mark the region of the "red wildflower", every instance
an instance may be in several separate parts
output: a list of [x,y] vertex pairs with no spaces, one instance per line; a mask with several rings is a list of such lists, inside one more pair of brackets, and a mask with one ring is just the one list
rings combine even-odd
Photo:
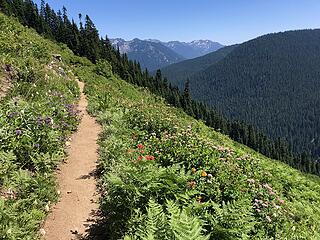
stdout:
[[139,144],[136,146],[140,149],[144,149],[146,147],[144,145],[140,144]]
[[142,155],[141,157],[140,155],[137,160],[140,161],[143,159]]
[[147,155],[146,157],[146,161],[147,160],[151,161],[155,159],[155,157],[151,155]]
[[140,153],[144,154],[144,150],[142,149],[141,148]]

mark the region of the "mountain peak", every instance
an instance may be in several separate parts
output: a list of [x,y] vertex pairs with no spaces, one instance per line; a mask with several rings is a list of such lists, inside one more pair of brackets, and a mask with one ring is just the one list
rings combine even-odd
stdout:
[[167,42],[163,42],[157,39],[148,39],[142,40],[137,38],[127,41],[121,38],[110,39],[113,46],[119,48],[121,53],[127,53],[128,57],[134,60],[140,61],[143,68],[147,68],[151,71],[183,60],[198,57],[217,50],[224,46],[219,43],[209,40],[196,40],[189,42],[171,41]]
[[151,71],[158,69],[171,64],[185,60],[185,58],[181,56],[169,48],[164,45],[158,40],[143,40],[136,38],[129,41],[121,41],[118,39],[110,39],[111,44],[115,47],[119,49],[121,53],[126,53],[130,59],[140,62],[142,69],[147,68]]
[[156,39],[145,39],[145,41],[147,41],[157,43],[161,43],[161,41]]
[[221,48],[225,46],[217,42],[214,42],[210,40],[194,40],[190,42],[169,41],[171,42],[163,43],[163,44],[167,46],[176,52],[188,59],[199,57],[212,52],[216,51]]

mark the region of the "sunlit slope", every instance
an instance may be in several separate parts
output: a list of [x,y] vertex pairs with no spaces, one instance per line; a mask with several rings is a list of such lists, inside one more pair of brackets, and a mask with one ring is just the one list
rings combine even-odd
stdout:
[[[70,71],[70,61],[76,58],[69,49],[55,44],[41,37],[34,31],[22,26],[12,18],[8,18],[0,13],[0,81],[5,78],[11,82],[11,89],[7,92],[7,96],[0,99],[0,239],[12,239],[36,240],[39,236],[39,229],[52,203],[57,200],[57,192],[53,175],[54,169],[65,155],[64,150],[66,140],[77,126],[78,118],[75,107],[79,93],[77,85]],[[58,56],[53,54],[58,54],[62,56],[62,62]]]
[[168,106],[163,99],[151,94],[147,90],[134,87],[112,75],[108,63],[101,62],[96,66],[89,66],[78,68],[78,74],[86,83],[90,102],[89,109],[98,118],[104,129],[101,141],[101,176],[104,193],[102,208],[108,219],[105,230],[111,239],[125,238],[130,239],[203,239],[210,234],[210,239],[320,239],[320,222],[320,182],[318,177],[305,175],[278,161],[269,159],[219,133],[188,116],[178,109]]

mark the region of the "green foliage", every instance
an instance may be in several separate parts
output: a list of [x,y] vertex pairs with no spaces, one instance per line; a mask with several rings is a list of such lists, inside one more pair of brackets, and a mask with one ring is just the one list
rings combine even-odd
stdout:
[[143,88],[138,89],[113,76],[105,77],[96,75],[94,68],[83,66],[77,72],[80,78],[87,82],[86,88],[89,98],[89,108],[103,126],[103,133],[100,141],[101,175],[103,192],[102,209],[108,220],[105,231],[110,239],[193,239],[205,239],[206,234],[212,239],[318,239],[320,231],[317,224],[320,214],[320,209],[316,206],[320,201],[319,178],[312,176],[304,175],[282,163],[268,159],[216,132],[177,109],[167,105],[164,100],[151,94]]
[[109,62],[108,62],[104,60],[100,60],[96,63],[95,68],[96,66],[96,72],[99,76],[100,75],[107,77],[111,77],[112,69],[112,67]]
[[[1,76],[12,76],[12,87],[5,98],[0,99],[0,230],[0,239],[20,239],[33,240],[38,238],[38,231],[41,223],[45,217],[47,206],[57,200],[57,196],[53,174],[56,166],[63,158],[65,154],[64,150],[65,142],[71,133],[75,130],[79,120],[75,105],[79,95],[79,89],[70,72],[67,63],[75,59],[70,50],[61,48],[49,41],[42,38],[32,30],[23,27],[13,19],[0,14],[0,66],[7,66],[10,72],[2,72]],[[52,55],[57,53],[62,54],[63,62],[57,61]]]
[[199,72],[203,71],[210,66],[218,62],[224,58],[239,45],[230,45],[232,46],[227,46],[220,49],[214,52],[205,55],[200,57],[190,59],[180,62],[161,68],[161,71],[164,76],[168,78],[173,85],[177,86],[181,89],[183,89],[186,79],[191,78]]
[[174,234],[174,239],[181,240],[185,239],[186,240],[192,240],[209,239],[210,236],[205,236],[201,234],[203,230],[201,225],[201,221],[196,217],[189,217],[185,210],[180,211],[180,210],[177,206],[172,203],[174,202],[168,202],[167,207],[168,205],[168,210],[170,226]]
[[157,239],[162,240],[160,239],[194,240],[198,240],[209,239],[209,236],[205,236],[201,233],[205,232],[202,228],[202,223],[197,217],[193,217],[189,216],[185,210],[180,210],[178,206],[171,201],[166,202],[165,209],[163,209],[163,206],[150,199],[148,203],[147,212],[144,216],[140,211],[137,211],[136,216],[134,216],[132,221],[137,227],[136,229],[132,229],[132,235],[127,235],[123,238],[134,239],[153,240]]
[[[163,69],[163,73],[171,82],[181,88],[188,77],[190,78],[190,88],[194,99],[204,102],[208,105],[213,107],[230,119],[237,119],[252,125],[264,132],[268,137],[275,140],[283,139],[295,154],[304,154],[299,158],[288,161],[288,156],[281,157],[280,151],[275,154],[269,154],[272,150],[267,148],[265,152],[260,150],[269,143],[263,140],[261,146],[257,147],[252,144],[248,145],[273,158],[284,160],[300,170],[315,174],[320,174],[319,155],[320,133],[318,113],[319,93],[319,81],[320,47],[319,43],[320,29],[283,32],[265,35],[241,44],[232,49],[228,47],[211,54],[192,60],[181,62]],[[239,133],[239,137],[233,139],[237,140],[243,138],[243,134]],[[220,52],[231,50],[226,56]],[[220,57],[218,62],[214,57]],[[280,148],[285,147],[282,143]]]

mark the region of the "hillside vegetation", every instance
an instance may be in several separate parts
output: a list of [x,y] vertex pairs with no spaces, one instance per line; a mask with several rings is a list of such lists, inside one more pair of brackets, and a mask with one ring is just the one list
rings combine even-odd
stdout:
[[[4,239],[37,239],[37,232],[50,203],[57,198],[52,171],[63,157],[65,141],[77,124],[78,118],[73,106],[79,94],[72,72],[86,83],[86,92],[89,98],[89,111],[104,126],[100,141],[100,182],[102,190],[101,208],[106,220],[106,225],[101,226],[110,239],[296,239],[319,239],[320,204],[320,178],[303,174],[282,163],[267,158],[217,132],[184,113],[181,109],[168,105],[164,99],[150,93],[147,89],[134,86],[122,80],[112,72],[111,63],[101,59],[94,64],[83,58],[76,57],[66,46],[55,44],[38,36],[35,32],[0,14],[1,63],[11,65],[18,73],[12,90],[6,98],[2,99],[0,111],[1,156],[0,169],[0,237]],[[61,54],[63,62],[55,61],[51,54]]]
[[[113,48],[110,40],[106,37],[100,38],[99,33],[89,16],[87,14],[83,19],[80,13],[80,22],[78,26],[74,20],[69,20],[66,7],[56,12],[45,1],[41,1],[40,9],[32,0],[17,0],[15,1],[5,0],[0,1],[0,9],[9,16],[15,16],[20,22],[26,26],[34,28],[38,33],[54,41],[66,44],[76,55],[85,57],[94,63],[101,60],[106,60],[110,63],[113,74],[116,74],[129,83],[148,88],[153,93],[166,99],[171,104],[176,107],[181,108],[191,116],[204,121],[206,125],[214,128],[229,136],[234,140],[244,144],[269,157],[277,159],[289,164],[294,167],[305,172],[319,174],[320,164],[305,156],[307,155],[294,154],[291,147],[284,141],[280,139],[271,139],[254,127],[242,121],[228,119],[220,114],[214,109],[206,104],[192,99],[190,91],[190,82],[187,81],[183,92],[177,87],[168,82],[168,79],[162,77],[160,70],[152,77],[147,70],[142,70],[138,62],[129,60],[127,54],[121,54],[120,51]],[[211,55],[203,58],[212,59]],[[217,60],[219,58],[212,57]]]
[[320,230],[317,223],[320,219],[320,209],[318,205],[320,198],[319,178],[302,174],[286,165],[267,158],[235,142],[188,116],[180,110],[167,105],[163,99],[149,93],[146,89],[134,87],[115,76],[109,71],[100,72],[101,67],[109,64],[101,62],[96,65],[79,67],[77,73],[86,84],[86,91],[89,97],[89,110],[103,126],[103,132],[100,142],[100,153],[101,183],[103,190],[102,208],[107,220],[105,231],[109,239],[319,239]]
[[[41,222],[45,217],[51,203],[57,200],[57,193],[53,173],[56,166],[64,157],[64,151],[65,143],[71,133],[77,126],[78,116],[74,106],[79,94],[78,87],[69,71],[69,64],[67,56],[72,56],[72,52],[68,49],[57,45],[41,37],[34,31],[23,27],[15,21],[0,13],[0,65],[11,72],[12,89],[0,102],[0,239],[36,239]],[[61,53],[66,62],[60,62],[51,55]],[[0,76],[0,83],[2,78],[7,73],[3,70]]]
[[[300,30],[266,35],[241,44],[220,61],[212,63],[209,67],[190,77],[190,88],[193,98],[201,101],[213,107],[230,119],[238,119],[255,126],[273,139],[281,138],[288,142],[293,151],[300,154],[304,152],[311,155],[318,163],[320,152],[319,92],[320,88],[320,29],[314,30]],[[164,70],[173,68],[168,73],[168,81],[172,77],[174,84],[181,73],[185,68],[192,69],[199,65],[195,62],[191,64],[185,61]],[[316,173],[320,172],[320,167],[311,162],[305,165],[303,160],[296,163],[298,168]],[[177,71],[177,77],[173,76]]]

